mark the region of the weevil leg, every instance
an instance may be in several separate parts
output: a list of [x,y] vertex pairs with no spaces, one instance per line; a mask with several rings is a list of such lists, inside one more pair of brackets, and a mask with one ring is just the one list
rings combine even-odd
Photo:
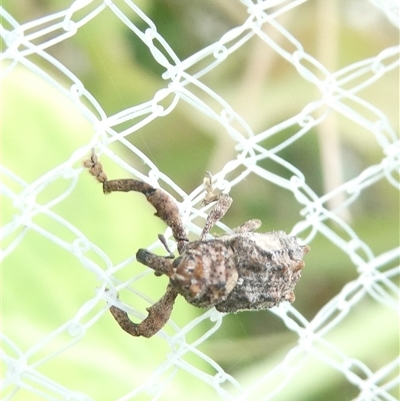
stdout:
[[202,203],[203,205],[207,205],[213,202],[218,202],[215,206],[211,211],[208,216],[204,227],[202,232],[200,236],[200,241],[204,241],[211,228],[223,217],[230,207],[232,203],[232,199],[228,194],[220,193],[215,195],[212,184],[212,176],[210,172],[206,172],[204,180],[204,184],[206,192],[205,198]]
[[161,189],[157,189],[146,183],[139,180],[131,179],[124,179],[108,180],[102,165],[93,149],[92,151],[91,158],[84,161],[83,165],[89,169],[90,174],[94,176],[99,182],[103,184],[103,191],[105,194],[117,191],[125,192],[134,191],[143,193],[146,197],[148,202],[152,204],[156,211],[155,215],[161,219],[171,228],[174,239],[176,240],[179,253],[183,251],[185,245],[189,242],[183,222],[181,218],[177,204],[171,196]]
[[235,233],[239,233],[252,232],[259,228],[262,224],[260,220],[258,219],[254,219],[247,221],[240,226],[233,229],[233,230]]
[[110,306],[110,311],[117,322],[122,329],[133,336],[137,337],[142,336],[148,338],[152,337],[155,334],[162,329],[169,319],[172,311],[175,300],[178,294],[174,288],[170,285],[168,285],[166,292],[162,298],[152,306],[146,309],[148,312],[148,316],[139,324],[132,322],[125,311],[115,306]]

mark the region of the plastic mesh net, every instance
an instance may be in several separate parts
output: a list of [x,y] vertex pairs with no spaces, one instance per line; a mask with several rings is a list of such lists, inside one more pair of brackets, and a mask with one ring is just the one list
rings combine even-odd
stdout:
[[[397,1],[315,1],[251,0],[206,2],[81,0],[72,2],[38,1],[9,2],[0,7],[2,47],[2,348],[2,396],[4,400],[175,400],[179,399],[302,400],[397,400],[399,396],[399,158],[399,9]],[[167,191],[176,198],[191,239],[198,238],[208,210],[200,205],[205,192],[200,183],[206,169],[212,171],[217,189],[230,192],[235,204],[214,230],[224,232],[251,218],[261,218],[264,230],[283,229],[296,235],[311,247],[293,304],[282,304],[268,311],[224,315],[212,309],[201,311],[179,299],[168,325],[150,340],[131,337],[118,328],[108,311],[108,302],[117,302],[138,322],[146,315],[145,309],[162,295],[167,281],[135,262],[134,254],[139,247],[163,253],[156,234],[163,232],[173,250],[170,230],[152,216],[153,211],[139,193],[105,195],[81,165],[95,147],[110,178],[138,178]],[[122,300],[109,299],[117,290]]]

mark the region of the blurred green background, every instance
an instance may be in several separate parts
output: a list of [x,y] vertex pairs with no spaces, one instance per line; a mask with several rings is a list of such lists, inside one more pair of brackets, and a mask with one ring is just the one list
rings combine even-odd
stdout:
[[[34,230],[29,230],[22,241],[2,264],[2,330],[24,353],[40,342],[46,335],[73,317],[84,303],[92,298],[102,283],[73,255]],[[93,133],[92,128],[73,105],[52,87],[23,67],[18,67],[2,82],[2,164],[30,184],[39,179],[49,170],[68,160],[75,150],[89,142]],[[155,92],[167,84],[161,77],[163,71],[143,44],[111,11],[105,10],[69,39],[46,50],[78,77],[108,115],[152,99]],[[42,365],[37,371],[69,388],[86,393],[96,400],[107,400],[116,394],[120,396],[145,383],[150,373],[164,361],[171,350],[161,338],[134,339],[122,332],[106,313],[85,334],[84,338],[59,356]],[[295,68],[258,39],[254,38],[202,79],[243,117],[256,133],[293,116],[319,95],[313,86],[300,78]],[[187,193],[200,185],[205,170],[217,171],[234,156],[234,143],[215,122],[181,101],[172,113],[149,124],[127,138]],[[165,225],[152,216],[153,210],[139,194],[114,194],[106,198],[89,174],[83,173],[68,197],[50,209],[72,224],[108,255],[115,266],[154,241]],[[266,311],[225,316],[219,330],[198,347],[246,386],[281,361],[286,353],[298,340],[273,313]],[[368,28],[352,15],[344,1],[337,1],[336,28],[324,26],[320,2],[311,1],[282,16],[279,20],[302,44],[307,52],[319,59],[324,56],[321,36],[330,35],[337,47],[328,63],[335,70],[365,58],[373,57],[385,48],[398,43],[398,33],[371,4],[365,11],[370,18]],[[159,32],[182,60],[217,40],[224,32],[244,22],[247,15],[243,5],[230,1],[195,1],[190,2],[168,1],[141,1],[135,2],[155,23]],[[349,356],[360,359],[374,372],[398,354],[398,317],[367,296],[326,338]],[[309,320],[350,281],[357,278],[356,267],[345,253],[320,234],[312,242],[302,279],[296,288],[296,309]],[[347,219],[358,236],[377,256],[399,245],[399,193],[384,179],[366,189],[348,211]],[[299,219],[300,207],[289,192],[252,175],[232,189],[233,206],[222,222],[233,228],[249,218],[261,218],[264,230],[281,229],[289,231]],[[320,361],[311,359],[306,366],[308,370],[282,392],[282,400],[351,400],[360,391],[341,374]],[[367,167],[382,161],[382,152],[371,133],[333,112],[340,140],[340,164],[344,181],[356,176]],[[302,171],[310,187],[319,195],[325,194],[327,173],[321,166],[321,137],[318,132],[311,132],[278,154]],[[399,127],[398,71],[391,71],[359,94],[383,112],[397,131]],[[69,3],[54,0],[20,1],[4,0],[1,5],[21,24],[66,8]],[[181,368],[160,399],[182,399],[190,393],[193,400],[216,396],[211,387]],[[38,226],[70,243],[76,235],[60,223],[40,214],[31,219]],[[148,275],[132,286],[155,300],[163,293],[167,280]],[[172,315],[173,322],[182,327],[204,312],[179,299]],[[42,191],[35,201],[43,205],[64,192],[72,183],[67,177],[53,182]],[[30,364],[61,348],[71,339],[66,335],[48,342],[31,357]],[[146,172],[146,167],[123,146],[114,143],[110,148],[137,169]],[[6,198],[2,200],[2,225],[9,223],[18,212],[17,205]],[[31,56],[30,60],[65,84],[65,77],[38,56]],[[123,281],[146,269],[136,263],[130,263],[116,275]],[[261,143],[267,148],[272,148],[297,131],[297,126]],[[125,177],[127,173],[104,157],[103,163],[110,178]],[[212,374],[216,372],[203,360],[189,353],[184,361]],[[128,18],[144,31],[147,26],[122,2],[116,2]],[[213,326],[206,319],[187,335],[189,343]],[[143,310],[148,304],[125,291],[120,297],[127,303]],[[287,171],[269,161],[262,161],[259,166],[288,178]],[[14,398],[18,400],[43,399],[23,390]],[[5,177],[3,181],[18,194],[23,188]],[[88,315],[87,320],[105,307],[104,302]],[[349,239],[337,226],[327,224],[344,238]],[[104,260],[91,255],[105,271]],[[3,243],[3,249],[17,236],[18,232]],[[173,327],[166,326],[167,333],[174,334]],[[277,37],[280,47],[289,47]],[[15,351],[5,346],[6,351],[15,356]],[[152,399],[141,394],[134,399]]]

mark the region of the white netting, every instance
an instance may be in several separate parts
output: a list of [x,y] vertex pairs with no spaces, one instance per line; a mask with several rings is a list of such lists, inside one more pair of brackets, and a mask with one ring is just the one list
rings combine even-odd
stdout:
[[[399,228],[398,201],[399,179],[399,6],[396,0],[320,0],[316,1],[250,0],[189,1],[78,0],[73,2],[4,0],[1,10],[2,64],[2,386],[3,400],[175,400],[232,399],[265,400],[396,400],[399,396]],[[152,216],[153,210],[138,193],[103,196],[100,186],[81,166],[94,146],[110,178],[135,177],[164,188],[177,199],[191,239],[200,234],[207,210],[200,205],[203,194],[201,184],[204,171],[212,170],[218,189],[230,191],[235,203],[216,230],[225,231],[251,218],[261,218],[264,230],[280,229],[291,231],[312,247],[292,305],[284,304],[269,311],[223,315],[213,310],[199,310],[179,299],[168,325],[152,339],[132,338],[117,327],[107,309],[107,302],[117,289],[123,306],[137,322],[145,316],[145,309],[161,296],[167,283],[133,260],[138,247],[166,253],[155,238],[166,227]],[[173,247],[168,228],[164,233]]]

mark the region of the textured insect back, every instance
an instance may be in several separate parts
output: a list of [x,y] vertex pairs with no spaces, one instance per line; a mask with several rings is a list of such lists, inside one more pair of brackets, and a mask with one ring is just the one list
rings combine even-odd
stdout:
[[209,307],[219,303],[226,299],[237,283],[238,275],[238,270],[236,265],[234,252],[230,246],[223,241],[219,240],[211,240],[207,241],[196,241],[188,244],[183,254],[174,261],[171,278],[173,284],[189,303],[199,307]]
[[295,236],[287,236],[284,232],[280,232],[284,234],[280,237],[280,240],[284,245],[292,262],[297,262],[297,268],[301,270],[304,266],[304,261],[302,260],[306,253],[309,253],[310,247],[306,245],[299,245],[299,239]]
[[235,312],[243,310],[257,310],[270,308],[284,301],[293,302],[295,298],[294,289],[301,276],[301,270],[304,266],[303,257],[309,250],[308,246],[299,245],[297,237],[289,237],[282,231],[262,233],[242,233],[225,237],[235,252],[237,269],[239,274],[237,284],[230,294],[226,301],[216,305],[217,310],[224,312]]

